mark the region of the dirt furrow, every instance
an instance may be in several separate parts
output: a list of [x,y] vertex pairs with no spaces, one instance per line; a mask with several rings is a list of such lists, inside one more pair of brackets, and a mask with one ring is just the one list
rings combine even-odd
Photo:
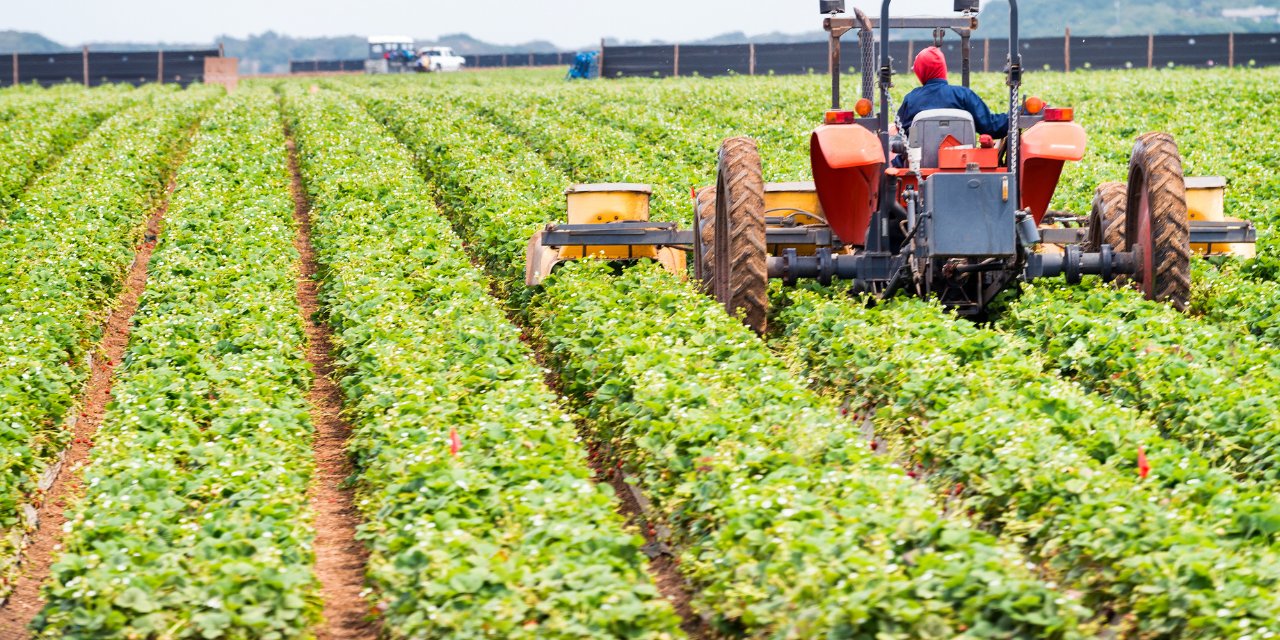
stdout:
[[147,269],[159,235],[174,185],[170,182],[165,200],[150,216],[144,241],[137,250],[122,291],[105,325],[101,343],[92,358],[90,375],[81,397],[79,414],[73,418],[73,439],[56,468],[52,485],[47,489],[37,510],[38,525],[24,553],[24,568],[13,592],[0,610],[0,640],[15,640],[28,638],[27,626],[44,605],[39,589],[48,580],[55,555],[60,549],[67,508],[83,494],[81,470],[88,462],[93,439],[101,425],[112,395],[115,372],[126,350],[134,316],[147,280]]
[[308,344],[306,356],[312,367],[314,378],[309,395],[311,417],[315,430],[313,445],[316,467],[307,495],[315,518],[315,572],[321,584],[325,621],[316,634],[322,640],[377,637],[377,625],[371,619],[369,606],[363,595],[367,551],[355,536],[360,517],[354,505],[353,492],[342,485],[354,472],[345,447],[352,428],[341,416],[344,396],[334,380],[332,333],[327,325],[319,321],[320,307],[317,297],[317,264],[311,240],[310,206],[301,182],[295,145],[291,136],[287,139],[297,230],[294,243],[300,257],[297,298],[304,317]]

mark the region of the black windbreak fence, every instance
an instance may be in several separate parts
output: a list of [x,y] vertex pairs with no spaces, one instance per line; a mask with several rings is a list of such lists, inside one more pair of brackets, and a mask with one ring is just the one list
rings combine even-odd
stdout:
[[[1029,70],[1060,70],[1187,67],[1254,66],[1280,65],[1280,33],[1228,34],[1097,37],[1081,36],[1023,39],[1020,44],[1024,67]],[[828,74],[829,54],[827,42],[773,44],[609,46],[602,50],[602,78],[640,77]],[[552,53],[513,53],[464,56],[468,68],[538,67],[572,64],[576,52]],[[998,72],[1004,69],[1008,51],[1007,39],[974,38],[970,41],[970,63],[972,72]],[[904,39],[890,42],[890,54],[895,73],[906,73],[915,54],[933,41]],[[292,61],[292,73],[362,70],[364,61]],[[962,62],[962,42],[952,34],[943,40],[942,48],[952,73],[959,74]],[[842,63],[846,70],[860,71],[861,57],[855,31],[844,39]]]
[[533,67],[567,65],[571,62],[576,54],[572,52],[554,52],[550,53],[520,53],[469,55],[463,56],[466,61],[466,65],[471,68]]
[[[470,55],[463,56],[467,67],[472,68],[542,67],[568,65],[572,63],[578,52],[552,52],[548,53],[517,53]],[[290,73],[306,73],[363,70],[364,60],[307,60],[305,61],[290,61]]]
[[365,59],[347,59],[345,60],[316,60],[290,61],[290,73],[339,72],[346,72],[365,71]]
[[193,51],[139,51],[117,52],[84,51],[69,53],[29,54],[0,54],[0,86],[12,86],[16,81],[23,84],[36,83],[46,86],[64,83],[78,83],[90,86],[121,83],[136,85],[153,82],[176,83],[184,86],[203,81],[205,58],[221,56],[217,49]]
[[219,50],[211,49],[196,51],[81,51],[64,54],[0,54],[0,86],[13,86],[14,81],[24,84],[35,82],[45,87],[70,82],[96,87],[100,84],[144,84],[148,82],[165,82],[186,85],[205,80],[205,58],[219,58]]
[[[1187,67],[1207,68],[1226,66],[1267,66],[1280,64],[1280,33],[1276,34],[1232,34],[1087,37],[1082,36],[1023,39],[1020,44],[1024,68],[1031,70],[1061,70]],[[602,78],[743,75],[790,75],[829,72],[829,51],[827,42],[780,44],[608,46],[602,54]],[[970,44],[970,65],[973,72],[1003,71],[1008,55],[1008,40],[973,38]],[[906,73],[916,52],[932,44],[932,39],[891,41],[890,56],[896,73]],[[861,58],[855,32],[843,41],[842,66],[858,72]],[[944,39],[942,48],[950,69],[958,74],[962,61],[961,41],[955,36]]]

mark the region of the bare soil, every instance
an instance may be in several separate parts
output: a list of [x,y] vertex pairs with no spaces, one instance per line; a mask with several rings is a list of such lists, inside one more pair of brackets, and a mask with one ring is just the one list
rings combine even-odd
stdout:
[[297,233],[294,244],[301,257],[295,294],[304,316],[308,344],[306,356],[313,369],[314,379],[309,395],[311,418],[316,431],[313,444],[316,469],[308,490],[308,498],[315,517],[315,571],[321,585],[325,622],[316,630],[319,640],[365,638],[374,640],[379,634],[369,604],[362,595],[368,550],[354,537],[361,518],[353,502],[353,492],[342,485],[354,472],[345,447],[352,428],[341,416],[344,396],[334,380],[332,333],[325,323],[316,320],[321,317],[317,294],[317,264],[311,241],[310,208],[298,169],[296,149],[290,137],[288,144]]
[[[61,549],[62,526],[66,521],[66,510],[83,495],[81,471],[88,461],[94,438],[111,401],[115,372],[126,350],[134,316],[147,280],[147,269],[167,212],[168,200],[167,195],[165,200],[150,216],[144,240],[137,250],[123,289],[106,323],[99,349],[92,359],[90,377],[80,398],[80,412],[74,423],[72,443],[66,451],[61,470],[38,506],[38,525],[24,554],[24,568],[13,592],[0,610],[0,640],[16,640],[29,638],[26,627],[44,605],[39,588],[48,580],[55,553]],[[168,188],[171,195],[174,186],[172,181]]]

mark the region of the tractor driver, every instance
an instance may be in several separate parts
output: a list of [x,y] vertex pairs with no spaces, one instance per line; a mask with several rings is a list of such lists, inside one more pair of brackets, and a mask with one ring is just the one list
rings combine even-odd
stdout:
[[973,115],[976,133],[994,138],[1003,138],[1008,134],[1009,118],[1007,114],[993,114],[978,95],[967,87],[950,85],[947,81],[947,68],[945,59],[940,49],[933,45],[921,51],[914,60],[913,70],[922,86],[912,90],[904,97],[897,114],[901,129],[901,134],[905,137],[909,131],[912,121],[920,112],[931,109],[961,109]]

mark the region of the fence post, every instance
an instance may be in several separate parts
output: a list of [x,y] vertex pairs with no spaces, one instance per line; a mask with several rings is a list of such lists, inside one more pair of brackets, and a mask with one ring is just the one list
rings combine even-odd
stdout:
[[1154,39],[1154,34],[1149,34],[1148,38],[1147,57],[1147,68],[1149,69],[1153,68]]
[[505,67],[504,68],[508,66],[508,54],[504,53],[502,55],[502,67]]
[[15,51],[12,55],[13,81],[13,86],[16,86],[20,84],[19,71],[19,54]]
[[1229,68],[1234,68],[1234,32],[1230,32],[1228,35],[1228,64]]
[[534,66],[535,58],[534,53],[530,52],[528,55],[528,66],[532,67]]
[[87,44],[82,47],[82,65],[83,83],[85,87],[90,87],[89,64],[89,49]]
[[225,57],[225,45],[224,43],[220,41],[218,45],[219,55],[219,57]]
[[680,73],[680,45],[675,43],[673,50],[673,77],[679,77]]
[[163,50],[159,50],[158,53],[157,79],[157,83],[163,84],[164,80],[164,55]]
[[984,38],[983,55],[984,60],[983,69],[984,73],[989,71],[990,51],[990,38]]
[[749,75],[753,76],[755,75],[756,59],[755,43],[753,42],[748,44],[749,48]]
[[1071,70],[1070,47],[1070,28],[1066,26],[1064,40],[1064,73],[1069,73]]
[[[911,68],[914,62],[915,53],[913,40],[908,40],[908,53],[906,61],[909,70]],[[882,46],[887,46],[887,43],[883,43]]]

